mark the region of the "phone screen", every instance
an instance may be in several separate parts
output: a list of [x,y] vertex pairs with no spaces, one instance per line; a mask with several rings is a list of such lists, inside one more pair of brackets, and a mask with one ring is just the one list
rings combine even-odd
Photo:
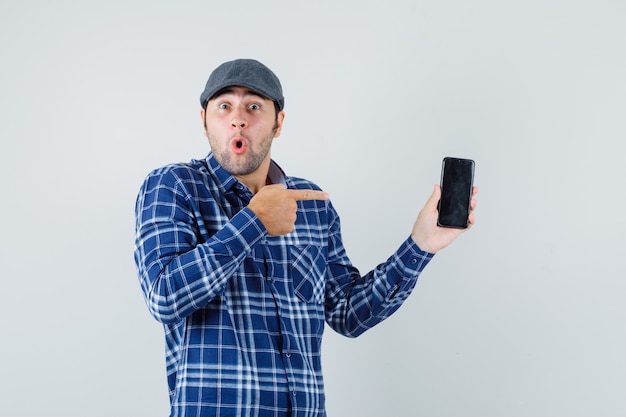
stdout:
[[469,159],[446,157],[443,161],[442,167],[441,186],[441,197],[439,204],[438,225],[443,227],[464,228],[468,227],[468,219],[472,194],[474,170],[474,161]]

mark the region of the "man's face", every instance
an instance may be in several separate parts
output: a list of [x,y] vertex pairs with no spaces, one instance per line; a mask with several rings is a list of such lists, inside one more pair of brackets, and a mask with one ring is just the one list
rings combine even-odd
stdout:
[[284,115],[282,111],[276,115],[273,101],[259,95],[248,88],[233,86],[222,90],[212,97],[207,104],[206,109],[201,110],[201,116],[204,121],[205,133],[209,141],[212,152],[218,163],[232,175],[239,176],[253,174],[263,163],[269,163],[271,145],[274,138],[279,136],[282,126]]

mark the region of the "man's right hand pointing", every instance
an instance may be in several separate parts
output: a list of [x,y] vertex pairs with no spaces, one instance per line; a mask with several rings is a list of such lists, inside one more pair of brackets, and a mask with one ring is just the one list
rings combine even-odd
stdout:
[[294,229],[297,216],[297,201],[306,200],[326,200],[329,198],[328,193],[317,190],[287,189],[284,185],[278,184],[273,184],[262,187],[251,200],[248,207],[260,220],[265,227],[269,235],[275,236],[288,234]]

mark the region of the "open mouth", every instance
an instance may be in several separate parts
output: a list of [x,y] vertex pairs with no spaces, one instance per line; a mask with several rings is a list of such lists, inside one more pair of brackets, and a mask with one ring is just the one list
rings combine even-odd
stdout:
[[231,147],[233,152],[237,154],[241,154],[245,152],[247,148],[247,142],[242,138],[235,138],[231,143]]

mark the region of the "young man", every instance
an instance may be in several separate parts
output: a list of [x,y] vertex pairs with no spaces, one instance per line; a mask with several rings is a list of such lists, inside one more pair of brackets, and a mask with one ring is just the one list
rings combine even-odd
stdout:
[[[280,135],[284,120],[284,99],[280,82],[271,70],[255,60],[237,60],[223,63],[210,76],[201,97],[201,116],[211,150],[206,159],[171,165],[152,171],[143,184],[137,200],[135,257],[141,287],[151,314],[165,326],[166,362],[172,416],[325,416],[325,401],[321,365],[321,341],[325,323],[347,337],[356,337],[394,313],[413,290],[419,275],[437,251],[451,243],[462,230],[436,227],[437,205],[440,191],[437,186],[416,221],[411,234],[386,261],[364,276],[351,264],[343,247],[338,216],[325,192],[309,181],[288,176],[269,158],[273,139]],[[475,221],[471,212],[470,225]]]

